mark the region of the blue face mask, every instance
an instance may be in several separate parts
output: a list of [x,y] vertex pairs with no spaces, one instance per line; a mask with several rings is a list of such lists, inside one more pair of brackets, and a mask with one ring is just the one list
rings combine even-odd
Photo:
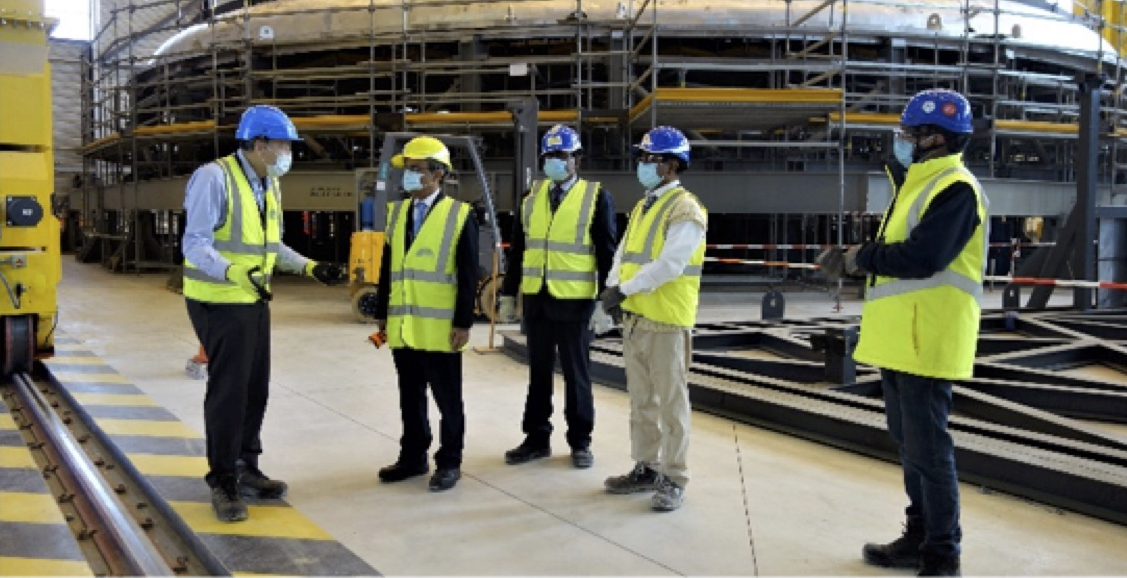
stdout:
[[406,170],[403,172],[402,183],[403,188],[408,192],[414,192],[422,189],[423,185],[421,181],[422,174],[411,170]]
[[913,155],[914,145],[910,142],[904,139],[898,138],[894,138],[894,156],[900,164],[906,168],[912,164],[913,160]]
[[551,180],[555,182],[565,181],[569,177],[568,166],[568,161],[556,158],[549,158],[544,161],[544,166],[543,170],[545,175]]
[[644,188],[650,191],[662,183],[663,177],[659,176],[657,172],[657,163],[639,163],[637,167],[637,178]]

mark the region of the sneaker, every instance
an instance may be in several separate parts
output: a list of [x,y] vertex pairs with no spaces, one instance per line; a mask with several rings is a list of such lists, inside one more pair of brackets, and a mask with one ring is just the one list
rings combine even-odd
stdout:
[[925,535],[922,520],[909,519],[901,536],[892,542],[885,544],[865,544],[862,552],[864,561],[870,565],[894,568],[918,568],[920,563],[920,548],[924,541]]
[[241,495],[248,498],[277,499],[283,498],[288,488],[286,482],[271,479],[257,469],[240,464],[238,471],[238,488]]
[[234,483],[217,485],[211,489],[211,495],[213,511],[219,520],[225,522],[235,522],[247,520],[248,516],[246,505],[242,501]]
[[607,493],[618,494],[624,494],[656,490],[660,475],[643,462],[638,462],[630,472],[621,476],[613,476],[606,479],[604,483]]
[[516,465],[528,462],[535,459],[547,458],[551,456],[551,450],[549,445],[535,445],[526,440],[517,447],[511,450],[505,452],[505,460],[508,465]]
[[572,449],[571,454],[571,458],[574,468],[584,469],[589,468],[593,465],[594,459],[592,452],[587,448],[583,448],[579,449]]
[[684,489],[665,476],[661,476],[657,489],[651,500],[651,507],[657,511],[673,511],[679,508],[682,504],[684,500]]
[[917,576],[960,576],[960,558],[958,554],[936,554],[924,552],[920,556],[919,565],[917,571]]

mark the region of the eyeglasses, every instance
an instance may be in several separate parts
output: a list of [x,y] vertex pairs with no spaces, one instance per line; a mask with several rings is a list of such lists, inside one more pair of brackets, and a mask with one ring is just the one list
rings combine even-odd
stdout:
[[916,140],[930,136],[931,132],[922,127],[917,128],[915,127],[910,128],[902,127],[894,130],[894,138],[905,140]]
[[665,159],[662,155],[658,154],[642,154],[637,157],[637,161],[640,163],[661,163],[665,161]]
[[404,167],[404,170],[420,174],[425,174],[429,172],[428,168],[424,165],[425,166],[408,166]]
[[545,158],[552,158],[562,160],[568,160],[571,158],[571,154],[567,152],[563,151],[551,151],[553,152],[548,152],[541,155]]

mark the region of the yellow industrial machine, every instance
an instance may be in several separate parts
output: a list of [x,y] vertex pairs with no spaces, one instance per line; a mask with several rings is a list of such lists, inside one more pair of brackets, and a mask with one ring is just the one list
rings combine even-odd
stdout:
[[0,0],[0,342],[3,375],[30,369],[34,358],[53,354],[53,331],[57,313],[57,285],[61,277],[59,222],[50,211],[54,180],[51,93],[47,38],[54,21],[45,17],[43,0]]

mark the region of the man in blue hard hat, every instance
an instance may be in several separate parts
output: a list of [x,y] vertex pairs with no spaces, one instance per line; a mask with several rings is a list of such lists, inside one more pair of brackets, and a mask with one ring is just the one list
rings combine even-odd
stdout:
[[952,381],[971,378],[976,351],[989,221],[986,198],[978,181],[963,164],[962,154],[973,132],[971,106],[960,93],[936,88],[917,93],[904,108],[898,138],[910,152],[908,170],[883,219],[877,239],[846,251],[832,247],[817,258],[827,278],[835,280],[846,274],[868,276],[859,342],[853,358],[880,368],[889,433],[898,447],[909,502],[903,536],[887,544],[865,544],[862,558],[874,566],[915,568],[919,575],[956,575],[960,573],[961,529],[959,521],[959,495],[954,446],[947,424],[953,404]]
[[613,197],[598,183],[579,178],[577,168],[581,146],[579,134],[569,126],[555,125],[544,134],[541,145],[542,170],[548,179],[535,183],[524,199],[512,239],[512,246],[500,298],[499,317],[504,322],[515,321],[515,304],[518,291],[523,295],[523,310],[529,350],[529,385],[522,419],[523,443],[505,453],[506,463],[514,465],[550,456],[553,376],[557,350],[565,382],[565,417],[573,467],[590,468],[595,458],[590,448],[595,419],[595,412],[590,373],[590,346],[595,332],[606,333],[614,325],[597,301],[613,261],[617,233]]
[[638,161],[636,175],[646,193],[633,209],[601,298],[605,310],[622,320],[623,354],[631,403],[631,456],[636,465],[626,474],[605,479],[605,490],[614,494],[654,491],[650,501],[654,510],[666,512],[678,509],[683,503],[689,476],[687,461],[691,420],[688,386],[688,373],[691,360],[691,333],[697,314],[708,215],[701,201],[681,185],[680,176],[690,165],[690,143],[680,130],[661,125],[649,131],[635,148]]
[[248,512],[242,497],[281,498],[288,487],[283,482],[270,479],[259,470],[258,458],[262,451],[260,434],[269,392],[270,366],[270,320],[271,278],[274,268],[310,276],[328,286],[348,281],[347,271],[340,265],[310,261],[282,243],[282,212],[279,179],[289,171],[292,161],[291,143],[301,140],[289,117],[276,107],[261,105],[248,108],[242,116],[235,135],[241,146],[234,153],[197,168],[188,183],[185,196],[186,224],[183,238],[184,268],[183,288],[189,317],[208,359],[208,378],[204,406],[208,467],[205,479],[211,488],[212,505],[218,520],[231,522],[245,520]]

